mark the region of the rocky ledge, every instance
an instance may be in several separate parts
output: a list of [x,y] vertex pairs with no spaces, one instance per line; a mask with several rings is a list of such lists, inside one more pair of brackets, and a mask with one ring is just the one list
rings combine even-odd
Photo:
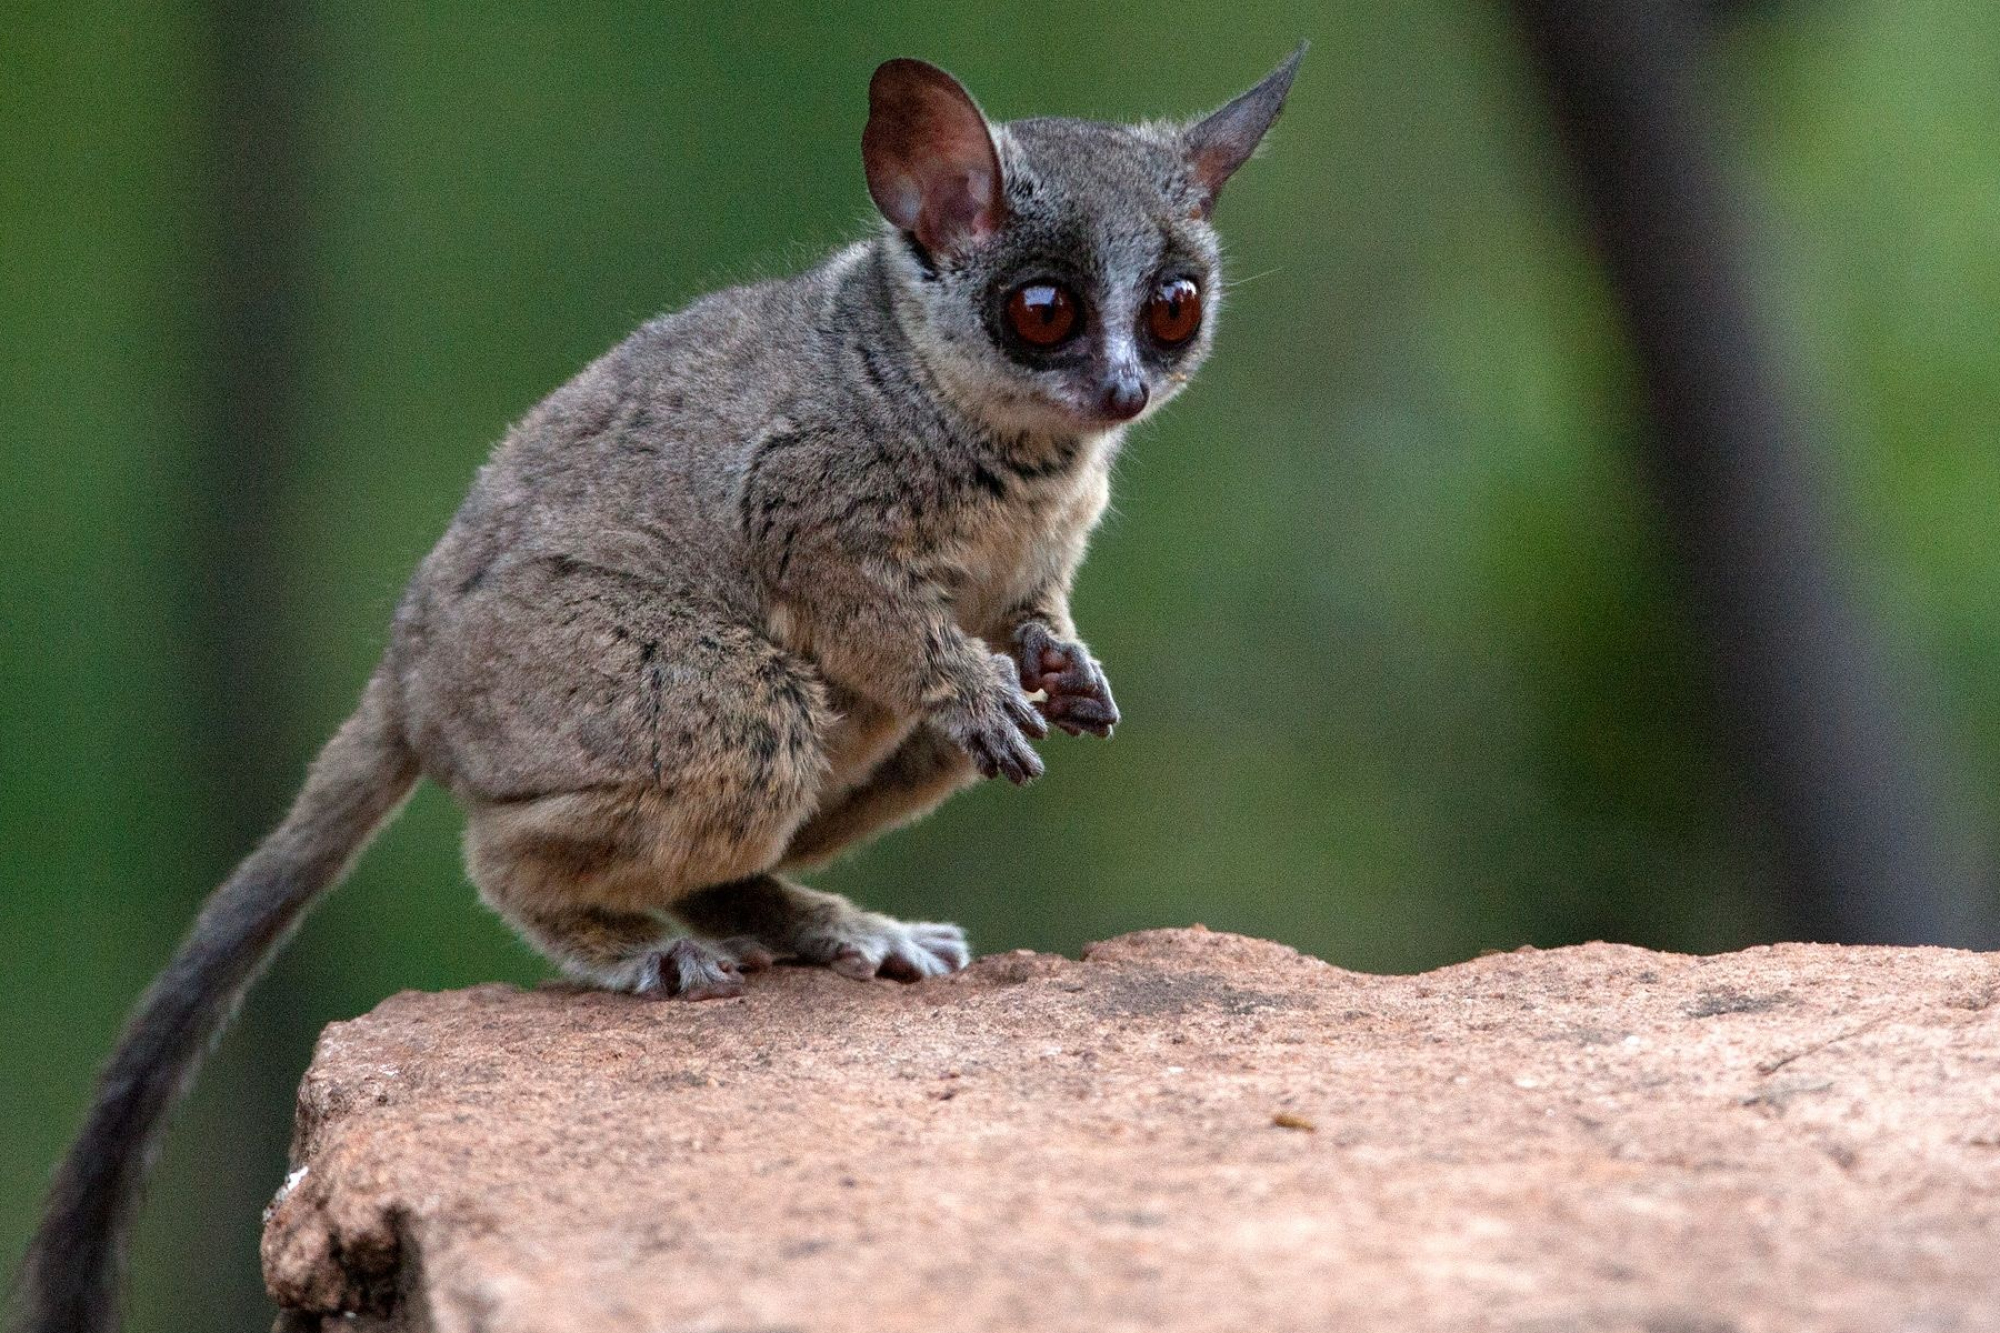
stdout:
[[906,987],[778,968],[733,1001],[664,1004],[558,988],[402,995],[325,1033],[301,1091],[293,1175],[271,1213],[262,1252],[283,1328],[501,1333],[1070,1330],[1507,1330],[1673,1333],[2000,1329],[2000,956],[1941,950],[1788,945],[1699,958],[1601,944],[1491,956],[1418,976],[1356,975],[1269,943],[1196,929],[1131,934],[1090,949],[1082,961],[1025,953],[984,958],[958,977]]

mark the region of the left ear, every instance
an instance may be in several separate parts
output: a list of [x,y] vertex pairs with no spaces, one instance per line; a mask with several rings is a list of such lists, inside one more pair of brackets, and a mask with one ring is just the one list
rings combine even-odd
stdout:
[[1208,217],[1225,182],[1247,161],[1281,112],[1291,83],[1308,44],[1303,41],[1285,61],[1255,86],[1182,133],[1184,152],[1202,196],[1198,209],[1199,216]]

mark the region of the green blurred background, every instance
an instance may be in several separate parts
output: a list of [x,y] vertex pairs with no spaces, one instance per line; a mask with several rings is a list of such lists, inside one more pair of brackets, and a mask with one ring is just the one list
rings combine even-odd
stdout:
[[[997,118],[1044,112],[1131,118],[1204,109],[1254,81],[1303,35],[1315,42],[1283,125],[1219,210],[1236,282],[1215,357],[1194,390],[1132,438],[1077,604],[1129,720],[1110,744],[1052,738],[1041,783],[980,789],[824,878],[886,910],[960,919],[981,947],[1071,950],[1112,932],[1193,921],[1273,937],[1355,969],[1424,969],[1488,949],[1604,938],[1707,951],[1775,937],[1771,848],[1728,754],[1632,454],[1631,368],[1503,10],[1480,0],[1383,0],[1260,6],[1187,0],[1172,6],[696,5],[342,5],[313,14],[296,83],[295,345],[268,456],[233,457],[212,438],[216,194],[213,105],[227,7],[9,4],[0,36],[0,766],[0,1256],[18,1255],[39,1193],[127,1007],[359,692],[398,592],[504,425],[641,320],[722,284],[793,269],[872,225],[857,156],[867,74],[883,57],[917,53],[953,68]],[[1736,159],[1768,222],[1763,285],[1838,427],[1818,458],[1862,586],[1991,828],[2000,788],[2000,9],[1987,0],[1800,1],[1728,23],[1716,48]],[[465,885],[450,802],[427,788],[273,970],[170,1137],[135,1255],[134,1329],[264,1327],[255,1214],[281,1177],[292,1090],[318,1028],[397,991],[546,975]]]

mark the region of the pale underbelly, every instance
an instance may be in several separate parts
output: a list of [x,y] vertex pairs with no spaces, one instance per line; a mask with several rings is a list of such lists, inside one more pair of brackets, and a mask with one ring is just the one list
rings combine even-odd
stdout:
[[901,715],[834,685],[828,692],[837,717],[824,739],[827,769],[819,791],[818,807],[824,809],[862,784],[905,741],[918,724],[919,718]]

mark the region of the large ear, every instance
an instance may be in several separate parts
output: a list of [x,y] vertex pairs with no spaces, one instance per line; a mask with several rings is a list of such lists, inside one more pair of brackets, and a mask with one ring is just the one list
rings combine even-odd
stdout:
[[1250,156],[1281,112],[1291,83],[1308,44],[1303,41],[1275,70],[1256,85],[1183,133],[1184,150],[1196,180],[1203,193],[1198,214],[1208,217],[1224,184]]
[[927,62],[893,58],[874,72],[869,91],[870,115],[863,136],[863,157],[870,194],[885,217],[933,252],[962,253],[994,234],[1005,215],[1001,166],[986,120],[971,96],[951,75]]

